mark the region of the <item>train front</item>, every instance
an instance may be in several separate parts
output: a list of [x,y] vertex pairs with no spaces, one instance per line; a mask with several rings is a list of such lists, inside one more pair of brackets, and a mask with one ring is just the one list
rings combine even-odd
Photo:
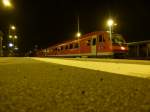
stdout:
[[126,43],[124,37],[123,39],[122,35],[118,34],[112,34],[112,49],[115,57],[118,58],[123,58],[127,56],[128,52],[128,47]]

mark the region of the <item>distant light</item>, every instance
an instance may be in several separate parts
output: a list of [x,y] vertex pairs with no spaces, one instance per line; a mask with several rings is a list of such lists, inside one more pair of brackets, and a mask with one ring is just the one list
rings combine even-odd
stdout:
[[20,48],[16,47],[13,49],[17,50]]
[[9,35],[10,40],[12,37],[12,35]]
[[114,23],[114,26],[117,26],[117,23]]
[[6,46],[3,46],[3,48],[6,48]]
[[3,0],[3,3],[5,7],[12,7],[12,5],[10,1],[11,0]]
[[107,22],[108,27],[109,26],[112,26],[114,23],[115,22],[111,19],[110,18]]
[[13,37],[16,39],[19,37],[16,35]]
[[125,46],[124,48],[122,45],[121,50],[125,50]]
[[14,30],[17,28],[13,25],[12,27],[11,25],[11,29]]
[[75,35],[78,37],[82,36],[81,35],[81,33],[79,32]]
[[9,47],[13,47],[14,45],[11,43],[9,43]]

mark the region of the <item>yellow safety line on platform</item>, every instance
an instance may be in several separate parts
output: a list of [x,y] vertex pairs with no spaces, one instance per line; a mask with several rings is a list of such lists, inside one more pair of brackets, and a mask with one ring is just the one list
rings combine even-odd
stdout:
[[120,74],[124,75],[140,77],[145,78],[150,78],[150,65],[146,65],[134,64],[118,63],[104,62],[99,62],[85,61],[69,60],[64,59],[48,58],[31,58],[33,59],[42,61],[47,62],[58,64],[70,66],[74,67],[90,69],[91,70],[95,70],[107,72]]

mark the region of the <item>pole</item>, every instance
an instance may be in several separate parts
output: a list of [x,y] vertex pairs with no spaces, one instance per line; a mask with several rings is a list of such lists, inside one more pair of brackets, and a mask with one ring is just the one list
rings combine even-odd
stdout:
[[13,50],[14,52],[15,45],[14,38],[14,34],[13,36]]
[[2,42],[3,38],[4,37],[0,36],[0,56],[3,56],[3,47]]
[[113,27],[109,26],[110,34],[110,40],[112,40],[112,28]]
[[110,24],[109,28],[110,32],[110,37],[111,47],[111,51],[112,49],[112,26]]
[[80,23],[79,19],[79,15],[78,18],[78,34],[79,32],[79,27],[80,29],[79,23],[80,25],[79,21]]
[[3,45],[2,40],[3,42],[3,35],[4,35],[2,31],[0,31],[0,56],[3,56]]
[[[79,15],[78,18],[77,22],[78,26],[78,35],[80,32],[80,26]],[[77,36],[78,40],[79,53],[80,56],[80,42],[79,38],[81,37]]]

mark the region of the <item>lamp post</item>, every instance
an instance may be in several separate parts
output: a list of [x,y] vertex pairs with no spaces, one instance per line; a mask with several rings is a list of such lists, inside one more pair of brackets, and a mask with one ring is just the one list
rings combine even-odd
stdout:
[[114,23],[115,22],[111,19],[110,18],[107,22],[107,24],[109,28],[110,40],[112,40],[112,27]]
[[81,36],[80,30],[80,26],[79,15],[78,17],[77,23],[78,25],[78,33],[77,31],[76,36],[78,40],[79,53],[80,55],[80,43],[79,39]]
[[[13,5],[11,1],[13,0],[1,0],[2,3],[5,8],[6,10],[6,8],[11,9],[13,8]],[[0,54],[2,57],[3,53],[3,47],[2,43],[3,39],[1,35],[0,38],[0,46],[1,44],[0,49]]]
[[[9,28],[9,39],[12,40],[13,45],[16,45],[15,44],[15,39],[17,39],[18,38],[16,34],[15,35],[16,27],[13,25],[12,24]],[[15,47],[16,46],[14,46],[14,47]]]
[[77,23],[78,21],[77,25],[78,23],[78,31],[76,35],[78,38],[82,35],[81,34],[79,30],[80,30],[80,25],[79,21],[80,23],[79,19],[79,15],[78,18]]
[[18,48],[16,44],[16,42],[18,38],[18,36],[16,34],[16,26],[12,25],[10,25],[9,28],[9,33],[8,31],[9,35],[8,33],[9,42],[8,40],[9,44],[8,45],[9,49],[9,53],[11,56],[15,54],[15,52]]

